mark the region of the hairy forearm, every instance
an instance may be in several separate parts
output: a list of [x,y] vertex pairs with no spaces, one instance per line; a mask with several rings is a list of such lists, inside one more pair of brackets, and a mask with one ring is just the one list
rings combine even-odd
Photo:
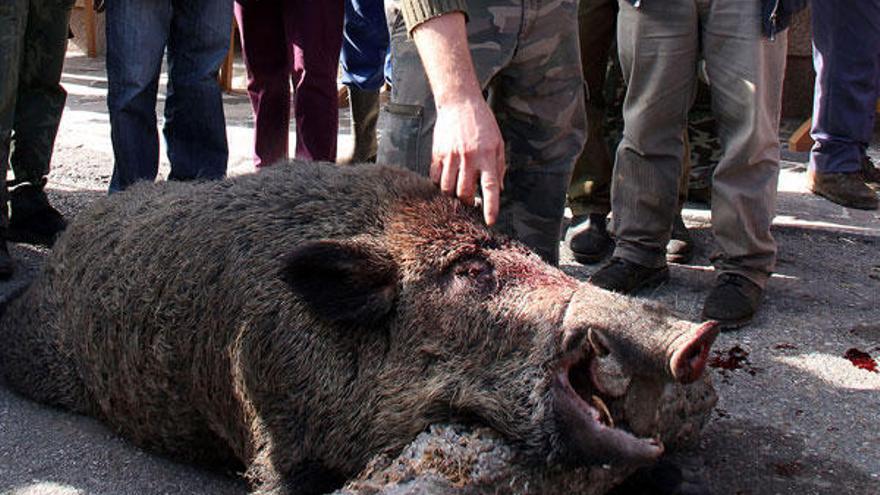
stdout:
[[482,91],[476,76],[468,45],[464,13],[452,12],[431,19],[417,26],[412,32],[412,36],[421,57],[438,110],[448,106],[477,98],[482,99]]
[[500,206],[500,191],[505,169],[504,143],[494,115],[483,97],[476,75],[468,46],[464,15],[457,11],[435,17],[416,26],[412,34],[433,92],[437,113],[432,146],[431,177],[444,193],[457,196],[467,205],[473,204],[478,183],[482,193],[484,218],[489,225],[495,224]]

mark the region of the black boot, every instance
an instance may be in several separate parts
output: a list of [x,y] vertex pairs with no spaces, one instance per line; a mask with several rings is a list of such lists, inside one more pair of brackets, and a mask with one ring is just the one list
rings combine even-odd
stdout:
[[670,241],[667,245],[666,252],[666,256],[667,262],[679,264],[687,264],[693,259],[693,240],[688,230],[683,221],[681,214],[677,214],[673,221]]
[[586,216],[578,216],[573,218],[570,230],[569,246],[576,261],[583,264],[593,264],[602,260],[612,250],[613,242],[607,230],[606,214],[591,214]]
[[48,199],[42,188],[31,184],[21,184],[10,191],[10,216],[8,234],[8,240],[18,242],[42,245],[51,247],[59,234],[65,229],[67,224],[62,214],[49,204]]
[[759,286],[744,276],[733,273],[721,273],[717,278],[714,286],[705,301],[701,319],[718,321],[721,330],[730,330],[739,328],[751,322],[760,305],[764,290]]
[[0,280],[4,280],[8,279],[13,275],[14,269],[14,263],[9,253],[6,240],[6,233],[4,229],[0,229]]
[[352,163],[375,162],[378,148],[377,135],[377,124],[379,113],[379,91],[364,91],[352,86],[349,90],[349,98],[351,114],[351,127],[354,140],[354,145],[351,157],[343,162]]
[[669,280],[669,270],[667,266],[657,267],[648,267],[614,256],[608,262],[591,276],[588,282],[603,289],[624,294],[634,294],[644,289],[657,287]]

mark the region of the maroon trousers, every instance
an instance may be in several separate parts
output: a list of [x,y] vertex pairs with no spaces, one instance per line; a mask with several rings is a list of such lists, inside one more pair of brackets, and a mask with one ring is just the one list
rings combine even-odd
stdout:
[[257,0],[235,4],[235,14],[241,35],[242,50],[248,76],[248,91],[255,115],[255,163],[257,167],[266,166],[288,157],[288,139],[291,98],[291,80],[294,88],[294,110],[297,140],[295,156],[299,159],[335,161],[338,124],[337,90],[336,85],[338,63],[342,40],[344,9],[343,0]]

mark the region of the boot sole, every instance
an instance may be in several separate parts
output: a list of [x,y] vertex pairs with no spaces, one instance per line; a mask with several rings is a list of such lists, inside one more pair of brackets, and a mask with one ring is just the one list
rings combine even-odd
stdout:
[[868,200],[864,203],[853,202],[844,198],[836,197],[826,194],[820,190],[811,189],[811,192],[826,199],[827,200],[844,207],[870,211],[877,210],[880,205],[879,201],[872,202]]
[[754,315],[735,320],[727,320],[725,321],[703,316],[703,321],[714,321],[718,323],[718,327],[720,331],[724,332],[737,330],[751,323],[754,319]]
[[584,264],[596,264],[600,262],[608,256],[612,251],[610,248],[598,254],[594,253],[587,254],[585,253],[580,253],[572,251],[573,256],[575,260],[579,263]]

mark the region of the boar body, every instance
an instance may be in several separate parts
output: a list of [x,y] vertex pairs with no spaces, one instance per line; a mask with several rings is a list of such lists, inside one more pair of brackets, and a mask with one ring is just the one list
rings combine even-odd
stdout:
[[656,381],[689,381],[700,375],[715,330],[681,323],[662,310],[582,284],[547,265],[522,246],[483,227],[476,211],[438,193],[430,182],[398,169],[379,166],[346,167],[293,162],[257,174],[217,182],[145,184],[107,198],[77,217],[54,249],[44,270],[22,297],[7,307],[0,328],[0,368],[12,388],[35,400],[99,418],[139,445],[187,460],[239,466],[259,492],[319,493],[339,486],[379,454],[394,454],[433,423],[463,419],[491,426],[531,461],[570,464],[652,462],[663,447],[614,426],[601,398],[606,389],[593,361],[598,354],[620,353],[626,372]]

